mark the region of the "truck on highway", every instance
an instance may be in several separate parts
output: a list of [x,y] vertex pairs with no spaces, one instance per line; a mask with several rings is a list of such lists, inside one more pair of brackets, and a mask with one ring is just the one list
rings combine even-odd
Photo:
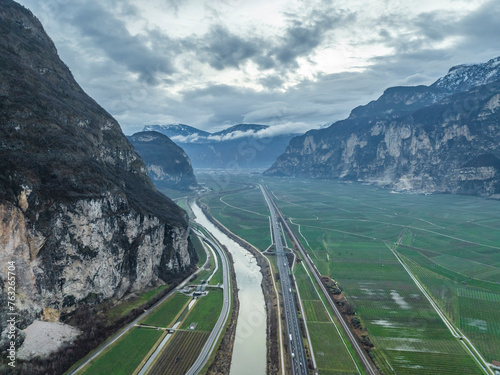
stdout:
[[290,341],[292,341],[292,335],[290,333],[289,336]]

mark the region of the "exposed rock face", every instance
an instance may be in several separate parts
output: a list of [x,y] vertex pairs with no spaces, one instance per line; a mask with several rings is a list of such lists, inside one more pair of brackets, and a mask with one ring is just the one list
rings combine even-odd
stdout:
[[302,176],[316,178],[333,178],[374,183],[384,187],[400,191],[423,192],[441,192],[490,196],[500,193],[500,57],[485,64],[461,66],[452,68],[447,76],[440,79],[431,86],[389,88],[378,100],[353,110],[348,119],[336,122],[327,129],[309,131],[305,135],[292,139],[286,151],[266,173],[273,175]]
[[16,266],[16,306],[20,313],[18,327],[23,328],[44,311],[47,319],[56,320],[59,314],[89,300],[96,302],[164,282],[191,266],[195,256],[188,245],[188,220],[184,211],[156,190],[147,175],[145,166],[123,134],[117,122],[103,109],[83,92],[59,57],[52,42],[37,19],[27,10],[11,0],[1,0],[0,5],[0,263],[0,281],[2,289],[0,305],[0,331],[6,328],[7,262],[14,261]]
[[155,131],[145,131],[136,133],[128,138],[145,163],[149,176],[158,188],[165,187],[178,190],[191,190],[197,188],[197,182],[189,158],[182,148],[177,145],[165,135]]

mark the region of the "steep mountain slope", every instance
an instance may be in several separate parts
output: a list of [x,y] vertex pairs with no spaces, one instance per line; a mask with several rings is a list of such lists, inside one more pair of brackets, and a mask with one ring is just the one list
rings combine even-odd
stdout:
[[328,128],[309,132],[302,136],[292,139],[286,151],[266,173],[272,175],[301,176],[316,178],[333,178],[374,183],[384,187],[402,191],[423,192],[444,192],[490,196],[500,193],[500,57],[485,64],[463,66],[452,68],[449,73],[431,86],[399,87],[386,90],[379,99],[361,107],[354,109],[348,119],[336,122]]
[[286,134],[274,135],[268,132],[270,126],[254,124],[238,124],[218,132],[210,133],[182,124],[172,125],[148,125],[143,127],[144,131],[154,130],[166,135],[186,152],[190,159],[194,168],[202,168],[231,170],[261,168],[268,168],[285,149],[294,134]]
[[[167,281],[193,265],[195,256],[188,244],[188,219],[185,212],[155,189],[141,160],[123,134],[117,122],[81,89],[57,54],[55,47],[38,20],[25,8],[10,0],[1,0],[0,5],[0,259],[3,265],[12,260],[16,266],[16,303],[19,314],[19,327],[25,326],[42,313],[55,318],[87,300],[100,301],[113,297],[120,298],[126,293]],[[2,291],[0,307],[0,331],[6,328],[7,268],[2,266],[0,273]]]
[[190,161],[188,157],[182,148],[178,146],[165,135],[155,131],[145,131],[136,133],[128,138],[146,165],[149,177],[151,178],[157,187],[164,187],[179,190],[190,190],[196,188],[197,184]]

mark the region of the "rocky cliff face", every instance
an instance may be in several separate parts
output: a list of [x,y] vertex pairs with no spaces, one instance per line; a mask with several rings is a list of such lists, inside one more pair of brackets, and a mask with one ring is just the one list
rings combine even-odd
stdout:
[[346,180],[374,183],[384,187],[400,191],[423,192],[441,192],[493,196],[500,193],[500,57],[485,64],[461,66],[450,69],[449,74],[430,86],[389,88],[378,100],[353,110],[348,119],[337,122],[328,128],[309,132],[302,136],[292,139],[285,154],[281,155],[266,173],[273,175],[304,176],[315,178],[338,178]]
[[1,0],[0,5],[0,263],[0,283],[2,290],[0,308],[0,329],[6,328],[6,263],[13,260],[16,265],[16,302],[22,327],[43,313],[55,320],[61,313],[89,300],[96,302],[112,297],[120,298],[126,293],[164,282],[192,265],[194,256],[188,245],[188,220],[184,211],[156,190],[147,175],[145,166],[123,134],[117,122],[103,109],[83,92],[57,54],[55,47],[39,22],[28,10],[10,0]]
[[145,131],[136,133],[128,138],[145,163],[149,176],[158,188],[164,187],[177,190],[192,190],[197,187],[197,183],[190,160],[184,150],[173,142],[167,136],[155,131]]

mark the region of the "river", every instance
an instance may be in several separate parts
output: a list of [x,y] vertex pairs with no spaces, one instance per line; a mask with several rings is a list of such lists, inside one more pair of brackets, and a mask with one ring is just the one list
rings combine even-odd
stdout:
[[240,306],[237,324],[236,335],[233,352],[230,374],[235,375],[257,375],[266,373],[266,313],[263,293],[261,287],[262,275],[253,255],[227,236],[207,219],[202,210],[193,202],[190,207],[196,216],[195,221],[214,235],[221,244],[225,245],[232,254],[236,276]]

